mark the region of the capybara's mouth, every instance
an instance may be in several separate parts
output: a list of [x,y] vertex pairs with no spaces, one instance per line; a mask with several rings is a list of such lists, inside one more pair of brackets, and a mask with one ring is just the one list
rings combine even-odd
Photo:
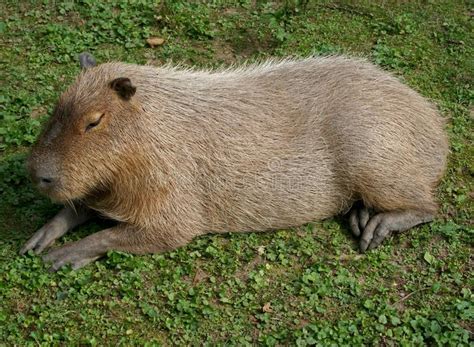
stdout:
[[57,203],[64,204],[71,201],[78,200],[81,198],[73,195],[69,193],[62,189],[51,189],[46,191],[42,189],[39,189],[41,193],[48,197],[52,202]]
[[55,203],[63,204],[70,203],[74,201],[94,201],[98,200],[102,197],[106,196],[108,189],[100,185],[89,187],[78,184],[80,182],[68,182],[68,180],[63,178],[54,180],[54,183],[41,181],[36,178],[32,177],[32,182],[40,193],[50,199]]
[[34,182],[36,187],[40,193],[49,198],[52,202],[62,204],[77,200],[81,200],[83,196],[82,194],[78,194],[71,189],[65,186],[63,182],[57,182],[53,185],[49,185],[36,182]]

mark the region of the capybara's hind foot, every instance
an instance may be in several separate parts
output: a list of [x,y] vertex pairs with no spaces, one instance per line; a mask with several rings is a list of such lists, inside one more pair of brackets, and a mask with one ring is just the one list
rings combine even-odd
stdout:
[[352,231],[355,236],[360,237],[361,233],[365,228],[368,222],[370,217],[368,208],[365,207],[361,201],[357,201],[354,205],[350,212],[349,217],[349,224]]
[[360,242],[360,251],[363,252],[373,249],[380,245],[384,239],[388,237],[395,232],[402,232],[422,223],[430,222],[434,217],[432,213],[428,212],[413,210],[407,210],[405,211],[396,211],[379,213],[371,217],[367,224],[363,230]]

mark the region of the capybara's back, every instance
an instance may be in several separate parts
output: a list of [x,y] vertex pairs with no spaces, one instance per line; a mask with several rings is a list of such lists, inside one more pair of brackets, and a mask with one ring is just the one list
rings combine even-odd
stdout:
[[[60,200],[82,199],[88,206],[137,229],[132,239],[143,233],[146,245],[118,247],[133,252],[149,252],[176,247],[205,232],[246,231],[285,228],[347,212],[353,206],[349,221],[354,234],[361,235],[361,251],[377,246],[388,235],[431,220],[436,212],[435,189],[445,169],[448,147],[442,119],[433,106],[418,94],[395,78],[366,61],[341,57],[316,58],[285,60],[218,71],[201,71],[112,63],[87,68],[61,99],[56,113],[33,152],[31,166],[46,162],[61,174],[62,190],[48,194]],[[77,144],[87,137],[75,138],[64,123],[68,113],[79,119],[92,112],[102,114],[94,140],[90,134],[90,144]]]

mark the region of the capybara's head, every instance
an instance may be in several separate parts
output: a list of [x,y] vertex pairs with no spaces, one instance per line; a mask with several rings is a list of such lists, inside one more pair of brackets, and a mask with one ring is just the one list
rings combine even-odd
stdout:
[[128,77],[120,75],[120,71],[114,71],[110,64],[106,67],[96,66],[93,57],[87,54],[81,54],[80,60],[83,70],[74,83],[63,93],[54,109],[53,115],[46,124],[32,150],[27,162],[27,166],[33,181],[39,190],[54,200],[61,202],[85,198],[102,190],[114,176],[115,171],[120,170],[120,159],[128,149],[121,136],[128,131],[126,119],[132,117],[137,108],[134,96],[136,89]]

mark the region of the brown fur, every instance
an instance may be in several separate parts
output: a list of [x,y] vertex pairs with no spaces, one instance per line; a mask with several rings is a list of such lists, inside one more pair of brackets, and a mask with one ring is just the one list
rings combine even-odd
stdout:
[[[29,164],[35,175],[46,173],[55,177],[55,186],[44,191],[55,200],[81,202],[134,230],[135,241],[122,240],[124,249],[139,253],[173,248],[186,243],[194,237],[209,232],[246,231],[284,228],[344,213],[358,200],[378,212],[414,210],[433,214],[437,208],[434,191],[445,169],[448,146],[442,119],[431,104],[397,79],[364,60],[341,57],[315,58],[299,60],[270,61],[262,64],[217,71],[199,71],[165,67],[142,66],[119,63],[108,63],[84,70],[73,84],[61,97],[52,117],[32,151]],[[128,77],[137,91],[128,101],[110,88],[111,80]],[[83,129],[99,113],[105,115],[100,124],[90,132]],[[135,242],[137,247],[126,246]]]

